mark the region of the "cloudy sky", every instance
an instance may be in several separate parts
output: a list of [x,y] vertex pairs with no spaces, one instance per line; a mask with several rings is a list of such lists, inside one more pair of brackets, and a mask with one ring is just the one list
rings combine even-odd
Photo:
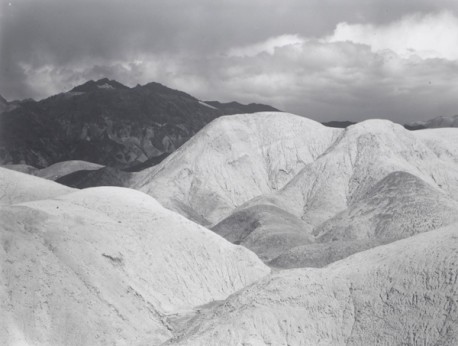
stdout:
[[10,100],[30,97],[40,99],[71,88],[89,79],[112,78],[130,86],[155,81],[187,92],[203,100],[212,100],[268,103],[283,110],[320,120],[359,120],[367,118],[386,118],[403,122],[427,119],[437,116],[458,114],[458,0],[223,0],[0,0],[0,94]]

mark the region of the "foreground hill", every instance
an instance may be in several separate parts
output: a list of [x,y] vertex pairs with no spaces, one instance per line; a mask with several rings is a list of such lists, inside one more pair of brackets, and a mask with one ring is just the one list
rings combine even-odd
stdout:
[[235,246],[209,231],[162,207],[151,197],[133,190],[109,187],[89,189],[50,199],[8,206],[0,208],[0,265],[2,269],[0,284],[0,344],[5,345],[19,344],[32,345],[97,345],[118,344],[157,345],[174,335],[174,327],[167,321],[176,314],[190,311],[197,306],[222,299],[269,273],[269,269],[252,253],[242,247]]
[[341,130],[328,128],[314,121],[305,118],[284,113],[266,113],[245,114],[221,117],[208,125],[183,146],[158,165],[141,173],[132,186],[157,198],[163,205],[203,224],[215,224],[237,207],[254,197],[281,189],[286,184],[306,165],[314,161],[334,142]]
[[[224,110],[207,104],[183,92],[171,89],[158,83],[151,83],[130,88],[112,80],[103,79],[96,81],[90,81],[67,92],[59,94],[38,102],[32,101],[21,102],[21,106],[9,111],[0,113],[0,164],[26,164],[42,168],[57,162],[71,160],[83,160],[119,168],[137,164],[173,151],[209,122],[219,116],[225,114]],[[238,112],[249,112],[248,106],[240,105]]]
[[306,345],[375,345],[379,344],[396,345],[456,345],[458,341],[457,277],[456,266],[458,259],[458,228],[454,225],[439,230],[428,232],[403,240],[360,253],[321,269],[300,269],[283,271],[272,275],[228,298],[224,303],[200,314],[181,334],[167,345]]

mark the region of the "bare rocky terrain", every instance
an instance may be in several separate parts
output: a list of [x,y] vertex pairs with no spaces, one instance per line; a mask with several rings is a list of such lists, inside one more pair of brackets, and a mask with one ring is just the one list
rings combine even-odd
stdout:
[[[446,128],[411,131],[386,120],[368,120],[343,128],[331,128],[305,118],[281,112],[263,112],[219,117],[200,129],[192,138],[161,161],[150,161],[122,169],[78,160],[63,161],[43,168],[22,164],[0,166],[0,344],[9,345],[315,345],[454,345],[458,344],[458,173],[458,129]],[[116,185],[124,187],[92,187],[101,185]]]

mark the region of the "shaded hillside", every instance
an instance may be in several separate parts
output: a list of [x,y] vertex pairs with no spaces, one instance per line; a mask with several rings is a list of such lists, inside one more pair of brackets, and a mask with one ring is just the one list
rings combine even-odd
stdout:
[[[71,160],[82,160],[120,168],[136,165],[163,154],[172,152],[210,121],[226,112],[205,104],[192,96],[180,91],[171,89],[158,83],[151,83],[130,88],[112,80],[102,79],[97,81],[90,81],[74,88],[68,92],[59,94],[38,102],[26,101],[21,103],[21,107],[0,114],[0,164],[13,164],[22,163],[42,168],[57,162]],[[237,112],[249,113],[245,106],[237,104],[240,108]]]
[[132,175],[132,173],[123,171],[119,169],[110,167],[105,167],[97,170],[80,170],[61,177],[55,181],[59,183],[67,186],[81,189],[85,188],[101,186],[113,186],[124,187],[128,186]]
[[322,124],[329,127],[342,128],[347,128],[347,127],[355,124],[355,122],[347,121],[331,121],[327,122],[323,122]]
[[239,209],[213,227],[213,231],[235,244],[239,244],[244,246],[256,253],[262,260],[268,261],[285,251],[303,244],[307,244],[311,242],[311,227],[301,220],[281,209],[273,205],[257,205]]

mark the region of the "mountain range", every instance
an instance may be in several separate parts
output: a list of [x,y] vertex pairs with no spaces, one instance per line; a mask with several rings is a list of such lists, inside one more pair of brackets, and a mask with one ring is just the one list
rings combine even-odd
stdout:
[[0,100],[0,164],[25,164],[40,168],[46,167],[54,163],[69,160],[83,160],[119,168],[134,166],[174,151],[211,120],[225,114],[246,113],[261,111],[276,111],[274,107],[258,104],[243,105],[236,103],[203,102],[186,93],[153,82],[142,86],[130,88],[116,81],[104,78],[96,81],[89,81],[70,90],[37,102],[29,100],[9,109],[5,100]]

